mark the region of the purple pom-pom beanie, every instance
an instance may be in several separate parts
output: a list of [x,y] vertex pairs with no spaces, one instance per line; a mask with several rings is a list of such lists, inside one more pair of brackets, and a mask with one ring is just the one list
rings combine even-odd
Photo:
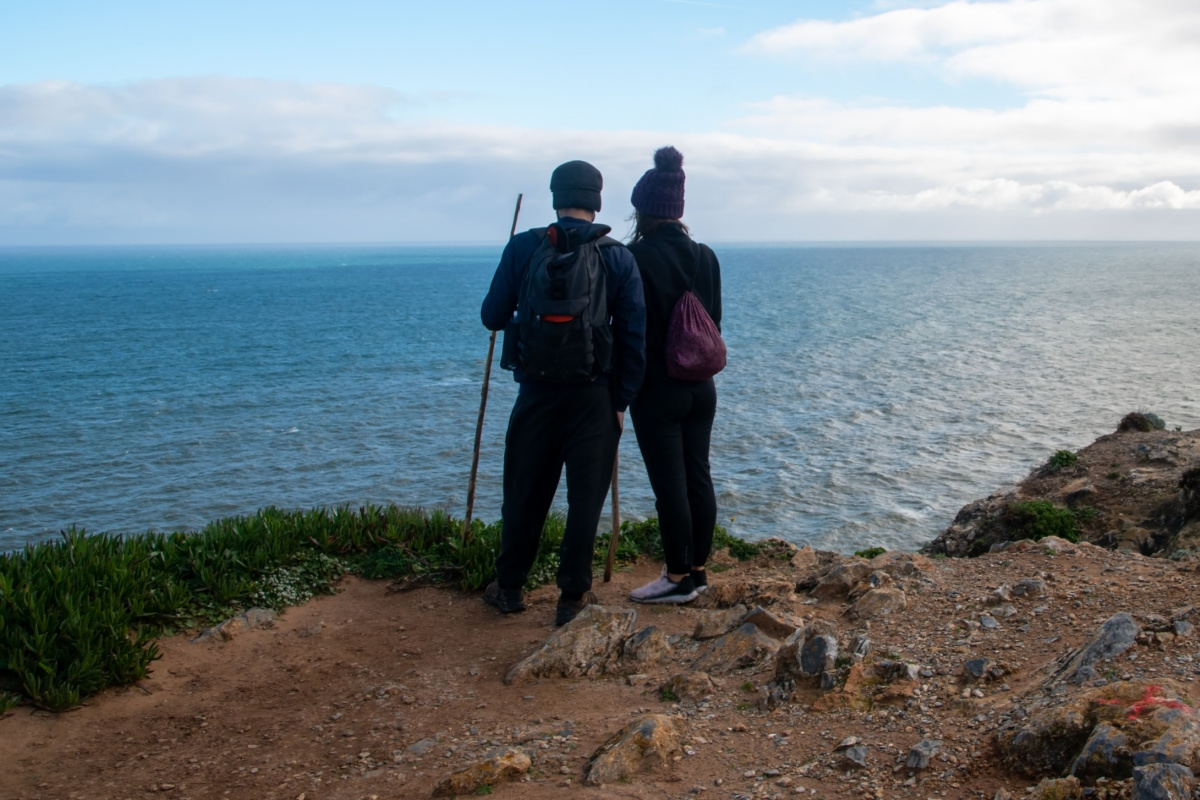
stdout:
[[683,156],[675,147],[667,146],[656,151],[654,155],[655,167],[645,172],[634,188],[631,197],[631,203],[638,212],[644,215],[670,219],[680,219],[684,212],[684,191],[685,175],[682,169]]

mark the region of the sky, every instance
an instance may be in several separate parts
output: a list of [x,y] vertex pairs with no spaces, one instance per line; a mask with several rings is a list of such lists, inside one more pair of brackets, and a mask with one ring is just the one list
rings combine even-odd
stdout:
[[685,222],[704,241],[1081,240],[1200,240],[1200,4],[1194,0],[1021,0],[906,2],[902,0],[619,0],[589,3],[465,0],[426,2],[211,0],[203,4],[0,0],[0,245],[372,242],[481,243],[504,241],[517,193],[525,193],[525,226],[550,221],[549,174],[556,164],[579,157],[595,164],[606,177],[602,221],[626,233],[630,191],[660,145],[674,145],[684,153],[687,188]]

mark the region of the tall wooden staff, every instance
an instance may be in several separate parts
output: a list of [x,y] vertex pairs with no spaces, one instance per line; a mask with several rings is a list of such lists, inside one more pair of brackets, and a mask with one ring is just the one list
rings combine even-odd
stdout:
[[[490,372],[497,335],[497,331],[492,331],[490,336],[481,393],[481,401],[474,441],[474,449],[468,489],[467,503],[463,531],[463,539],[468,541],[471,537],[473,508],[475,498],[477,473],[480,454],[483,425],[488,395],[490,379]],[[523,192],[517,199],[510,234],[510,240],[514,236],[521,207]]]
[[619,452],[614,458],[614,464],[611,483],[612,501],[612,527],[604,575],[603,581],[607,583],[611,580],[613,565],[618,543],[620,524],[620,518],[618,484]]

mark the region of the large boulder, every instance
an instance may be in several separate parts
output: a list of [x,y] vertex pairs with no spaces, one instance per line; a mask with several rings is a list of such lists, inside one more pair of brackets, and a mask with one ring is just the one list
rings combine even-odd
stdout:
[[770,606],[795,596],[795,582],[771,576],[734,579],[724,581],[713,581],[708,588],[692,605],[697,608],[722,609],[740,605],[750,608],[757,606]]
[[1193,792],[1196,782],[1192,771],[1177,764],[1153,764],[1135,769],[1133,776],[1131,800],[1190,800],[1193,796]]
[[1133,646],[1141,632],[1141,628],[1128,612],[1119,612],[1108,619],[1093,638],[1079,648],[1066,654],[1059,659],[1057,667],[1046,681],[1052,683],[1062,680],[1079,685],[1096,677],[1095,664],[1114,658]]
[[648,626],[634,634],[624,641],[621,648],[622,657],[625,661],[640,665],[660,663],[669,659],[673,654],[674,650],[670,642],[662,630],[655,626]]
[[661,688],[679,700],[697,702],[715,693],[716,687],[708,674],[702,671],[688,671],[671,676]]
[[608,739],[592,756],[585,768],[585,783],[592,785],[608,784],[630,779],[639,772],[669,763],[675,755],[681,752],[685,728],[681,719],[665,715],[651,714],[637,719]]
[[997,735],[998,746],[1004,761],[1009,767],[1030,777],[1063,774],[1075,760],[1090,736],[1092,727],[1084,713],[1072,707],[1059,707],[1039,711],[1021,724],[1001,729]]
[[523,774],[530,769],[532,762],[530,757],[523,749],[512,747],[503,747],[492,751],[482,760],[455,772],[436,785],[432,793],[434,797],[448,797],[478,794],[483,787],[490,787]]
[[734,670],[743,668],[758,669],[770,664],[780,646],[776,641],[765,635],[752,623],[745,623],[735,630],[712,641],[692,665],[692,669],[706,672],[712,675],[726,674]]
[[748,609],[745,605],[738,604],[725,609],[705,611],[699,615],[693,633],[693,638],[697,640],[704,640],[719,637],[742,625]]
[[832,600],[845,598],[855,586],[873,572],[865,560],[854,559],[846,563],[837,566],[828,571],[812,589],[810,595],[822,600]]
[[1068,705],[1037,711],[1026,720],[1003,728],[998,732],[997,739],[1002,756],[1009,766],[1031,776],[1063,773],[1069,765],[1071,774],[1087,779],[1102,777],[1128,779],[1136,768],[1157,763],[1178,764],[1194,771],[1200,768],[1200,717],[1186,702],[1182,692],[1176,686],[1127,682],[1118,682],[1084,693]]
[[847,613],[852,619],[865,620],[888,617],[905,610],[907,606],[907,596],[900,588],[893,586],[883,586],[864,593],[854,604]]
[[538,650],[511,668],[505,678],[505,684],[545,677],[595,677],[615,667],[624,642],[632,634],[637,612],[631,609],[610,610],[596,605],[589,605],[575,619],[555,632]]

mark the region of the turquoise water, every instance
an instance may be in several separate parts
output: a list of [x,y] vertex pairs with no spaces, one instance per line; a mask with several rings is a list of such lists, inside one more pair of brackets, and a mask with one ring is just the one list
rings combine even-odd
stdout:
[[[51,535],[73,522],[94,532],[194,529],[217,517],[279,507],[396,502],[463,511],[487,339],[477,317],[499,248],[352,247],[284,248],[0,249],[0,550]],[[915,548],[941,531],[962,504],[1019,480],[1058,448],[1082,448],[1133,409],[1155,410],[1171,427],[1200,428],[1200,245],[715,247],[723,266],[729,368],[722,375],[712,458],[721,516],[739,536],[778,536],[844,552],[872,545]],[[498,518],[504,426],[516,391],[508,375],[496,369],[485,427],[476,515]],[[651,515],[654,505],[631,432],[621,444],[622,511],[627,518]]]

